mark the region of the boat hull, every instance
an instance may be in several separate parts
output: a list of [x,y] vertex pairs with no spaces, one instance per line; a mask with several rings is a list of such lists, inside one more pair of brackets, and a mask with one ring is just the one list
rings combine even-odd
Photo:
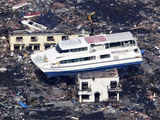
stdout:
[[118,68],[125,67],[131,65],[141,64],[143,61],[139,61],[137,62],[125,63],[121,64],[111,65],[104,66],[92,68],[83,69],[73,70],[68,71],[54,72],[44,72],[44,73],[47,77],[48,78],[59,76],[63,76],[77,74],[78,72],[93,71],[98,70],[102,70],[114,68]]

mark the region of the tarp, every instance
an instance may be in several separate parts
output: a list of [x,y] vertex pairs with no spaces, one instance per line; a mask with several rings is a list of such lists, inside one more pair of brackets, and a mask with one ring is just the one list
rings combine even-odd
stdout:
[[141,52],[142,56],[144,54],[145,50],[142,49]]
[[30,106],[28,106],[21,101],[19,101],[18,104],[24,108],[28,108]]

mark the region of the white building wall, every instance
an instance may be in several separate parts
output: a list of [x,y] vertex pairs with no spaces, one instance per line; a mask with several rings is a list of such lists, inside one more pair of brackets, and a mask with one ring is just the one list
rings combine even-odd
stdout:
[[[95,93],[98,93],[96,92],[100,93],[100,96],[99,101],[108,101],[109,98],[108,93],[108,88],[110,88],[110,82],[113,81],[117,81],[117,85],[119,82],[119,77],[117,76],[109,78],[95,78],[94,80],[92,79],[83,79],[83,80],[79,78],[78,81],[79,85],[79,89],[80,91],[78,93],[80,97],[79,101],[82,102],[95,102]],[[91,91],[81,91],[82,89],[82,82],[88,82],[88,87],[91,88]],[[86,100],[82,100],[81,95],[90,95],[89,99],[88,100],[84,99]]]

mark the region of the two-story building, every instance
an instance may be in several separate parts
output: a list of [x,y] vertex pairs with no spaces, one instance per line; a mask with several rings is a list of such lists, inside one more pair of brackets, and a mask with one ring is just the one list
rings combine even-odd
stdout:
[[121,88],[119,82],[119,77],[117,69],[108,69],[110,70],[101,71],[83,72],[78,74],[78,88],[79,102],[101,102],[108,101],[110,99],[114,99],[118,101],[119,101],[119,93],[121,90]]
[[54,47],[60,40],[64,40],[71,39],[84,36],[89,36],[89,34],[88,33],[80,34],[66,35],[62,33],[44,32],[46,33],[42,32],[32,32],[16,31],[14,32],[9,35],[9,39],[10,49],[11,51],[18,50],[22,50],[24,49],[36,51],[38,50],[42,51],[47,49],[51,47]]

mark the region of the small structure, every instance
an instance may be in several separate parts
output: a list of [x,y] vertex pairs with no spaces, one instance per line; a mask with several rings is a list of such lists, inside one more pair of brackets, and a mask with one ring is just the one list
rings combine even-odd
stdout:
[[121,88],[119,82],[119,77],[117,69],[107,69],[109,70],[101,71],[83,72],[78,74],[78,88],[79,102],[102,102],[107,101],[111,99],[114,100],[112,99],[119,101],[119,93],[121,90]]
[[33,13],[29,13],[23,16],[25,17],[23,18],[27,19],[39,16],[42,14],[39,12],[31,12]]
[[21,2],[13,6],[12,5],[12,10],[14,10],[18,9],[27,5],[29,5],[31,4],[25,1],[23,2]]
[[43,31],[47,29],[47,27],[43,25],[30,20],[22,20],[21,23],[25,25],[26,26],[28,26],[31,30],[35,31],[33,30],[38,31]]
[[72,39],[76,38],[80,36],[89,36],[89,34],[88,33],[80,34],[81,33],[70,35],[66,35],[63,33],[54,33],[49,31],[45,32],[44,31],[42,32],[38,31],[40,32],[30,32],[24,31],[20,30],[22,31],[15,31],[9,34],[9,38],[10,50],[12,51],[17,50],[21,50],[25,49],[35,51],[42,51],[47,49],[51,47],[53,47],[61,40]]

